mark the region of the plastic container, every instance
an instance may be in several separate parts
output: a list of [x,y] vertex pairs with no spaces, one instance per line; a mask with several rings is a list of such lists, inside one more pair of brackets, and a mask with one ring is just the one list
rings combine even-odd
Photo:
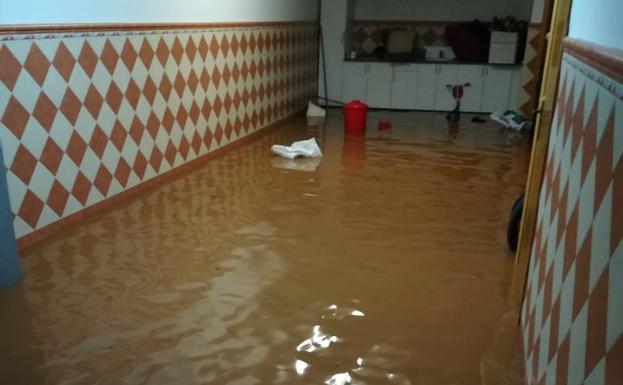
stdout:
[[367,117],[368,105],[364,103],[359,100],[355,100],[347,103],[343,106],[344,116],[344,127],[346,135],[364,135],[366,126]]
[[20,279],[20,270],[16,242],[13,226],[13,215],[9,204],[8,189],[5,169],[3,165],[3,159],[2,148],[0,145],[0,246],[0,288],[4,288],[10,286]]
[[392,128],[392,124],[391,121],[387,120],[380,120],[378,123],[378,130],[387,130]]

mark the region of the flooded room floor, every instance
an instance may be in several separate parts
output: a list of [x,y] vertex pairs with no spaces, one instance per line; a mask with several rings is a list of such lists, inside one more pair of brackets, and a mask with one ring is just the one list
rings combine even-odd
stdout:
[[[303,120],[292,121],[198,167],[195,171],[163,185],[25,251],[21,260],[24,280],[14,288],[0,291],[0,377],[3,384],[207,384],[230,385],[273,384],[427,384],[436,385],[513,384],[520,374],[513,310],[507,300],[514,259],[505,244],[505,227],[511,205],[522,190],[527,171],[528,139],[490,123],[474,124],[466,114],[459,129],[449,129],[442,113],[391,113],[394,129],[378,132],[373,125],[388,113],[372,113],[366,139],[343,138],[340,113],[333,111],[324,127],[307,127]],[[316,136],[325,154],[321,160],[286,161],[269,155],[269,146]]]

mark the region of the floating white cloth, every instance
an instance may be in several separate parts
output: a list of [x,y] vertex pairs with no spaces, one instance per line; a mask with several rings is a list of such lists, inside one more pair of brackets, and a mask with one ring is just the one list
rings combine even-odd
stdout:
[[312,172],[316,171],[321,162],[321,158],[298,159],[296,160],[280,158],[281,157],[274,157],[271,162],[274,167],[284,169],[297,171]]
[[313,158],[322,157],[322,152],[319,147],[315,139],[316,138],[312,138],[308,140],[298,141],[293,143],[289,146],[279,145],[273,145],[270,150],[275,154],[287,159],[293,159],[297,157],[304,157]]

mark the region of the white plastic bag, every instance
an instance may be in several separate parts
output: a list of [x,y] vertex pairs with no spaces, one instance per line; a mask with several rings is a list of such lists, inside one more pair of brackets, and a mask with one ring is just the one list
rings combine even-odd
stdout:
[[308,140],[298,141],[293,143],[289,146],[279,145],[273,145],[270,150],[275,154],[287,159],[294,159],[298,157],[318,158],[323,156],[322,152],[317,143],[314,137]]
[[271,161],[272,165],[277,168],[297,171],[312,172],[316,171],[321,162],[321,158],[317,158],[297,159],[297,160],[281,158],[282,157],[274,157]]

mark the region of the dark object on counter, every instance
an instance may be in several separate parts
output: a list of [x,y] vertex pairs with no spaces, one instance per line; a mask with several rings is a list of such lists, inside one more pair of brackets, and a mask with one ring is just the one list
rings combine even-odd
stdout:
[[378,46],[374,49],[373,54],[373,56],[378,59],[387,59],[386,54],[386,50],[385,46]]
[[453,50],[457,58],[462,61],[473,62],[487,62],[490,42],[490,32],[488,27],[482,23],[476,20],[476,21],[454,25],[450,25],[446,27],[445,36],[446,40]]
[[423,48],[415,48],[414,53],[414,59],[420,61],[425,61],[426,57],[426,50]]
[[473,117],[471,121],[475,123],[483,123],[487,122],[487,120],[483,118],[476,116],[477,117]]
[[511,16],[507,16],[502,18],[494,17],[491,25],[492,30],[508,32],[521,32],[527,30],[527,22],[523,21],[520,21],[515,18]]
[[512,251],[516,251],[518,246],[518,241],[521,224],[522,217],[524,204],[524,194],[522,194],[517,200],[514,204],[511,210],[510,217],[507,229],[507,242],[509,247]]

